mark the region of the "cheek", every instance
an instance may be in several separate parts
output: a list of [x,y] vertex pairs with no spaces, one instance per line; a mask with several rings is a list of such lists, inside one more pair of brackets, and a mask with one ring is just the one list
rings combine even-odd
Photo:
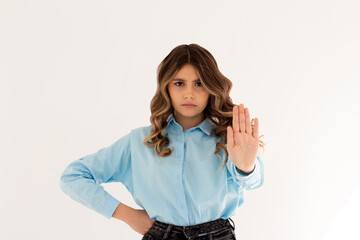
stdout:
[[169,87],[168,90],[170,98],[172,101],[176,101],[178,97],[179,93],[176,91],[171,87]]
[[167,90],[168,88],[168,92],[171,99],[173,95],[174,95],[172,87],[168,86]]
[[207,92],[205,90],[202,94],[202,98],[205,99],[206,99],[206,102],[209,98],[210,94]]
[[207,105],[208,104],[210,99],[210,95],[208,94],[207,93],[204,97],[204,105]]

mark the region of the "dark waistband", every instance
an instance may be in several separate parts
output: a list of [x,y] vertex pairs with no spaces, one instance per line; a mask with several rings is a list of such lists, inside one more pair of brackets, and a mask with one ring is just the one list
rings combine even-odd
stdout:
[[[221,229],[225,227],[230,226],[233,230],[235,229],[235,225],[232,219],[230,218],[226,219],[220,218],[215,220],[199,224],[194,225],[182,226],[165,223],[157,220],[154,222],[154,226],[156,226],[164,230],[164,232],[176,231],[181,232],[188,236],[196,235],[213,231]],[[229,221],[229,219],[232,223],[232,226]]]

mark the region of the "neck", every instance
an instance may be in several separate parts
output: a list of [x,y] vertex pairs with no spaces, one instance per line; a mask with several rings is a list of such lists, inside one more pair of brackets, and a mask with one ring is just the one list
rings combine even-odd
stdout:
[[205,118],[205,115],[202,111],[202,113],[192,117],[188,117],[181,115],[177,112],[175,110],[174,115],[174,117],[177,123],[178,123],[182,126],[183,130],[184,131],[191,128],[196,126],[202,122]]

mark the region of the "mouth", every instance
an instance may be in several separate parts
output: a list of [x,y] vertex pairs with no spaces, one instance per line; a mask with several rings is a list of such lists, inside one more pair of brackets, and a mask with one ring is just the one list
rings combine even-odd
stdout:
[[196,105],[192,104],[182,104],[182,106],[187,107],[196,107]]

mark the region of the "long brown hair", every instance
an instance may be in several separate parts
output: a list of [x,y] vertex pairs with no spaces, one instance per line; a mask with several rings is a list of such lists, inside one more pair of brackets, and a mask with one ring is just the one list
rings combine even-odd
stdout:
[[[223,167],[228,160],[228,153],[225,145],[227,142],[227,125],[232,126],[232,110],[235,105],[232,101],[229,95],[232,87],[232,82],[219,71],[216,61],[209,51],[197,44],[183,44],[176,47],[167,55],[159,65],[157,69],[157,88],[154,96],[151,101],[150,105],[151,113],[150,120],[152,127],[152,132],[144,138],[143,143],[150,148],[154,147],[155,153],[162,158],[171,155],[172,151],[168,146],[169,142],[168,133],[160,133],[167,127],[167,118],[174,111],[167,88],[169,84],[182,66],[188,63],[192,64],[196,69],[203,87],[209,92],[209,101],[204,111],[205,117],[208,117],[214,125],[214,131],[216,136],[222,137],[222,141],[216,143],[216,151],[213,153],[218,156],[220,160],[220,169],[222,160],[218,153],[221,149],[225,152],[226,156]],[[263,141],[259,140],[259,145],[264,151],[264,145]],[[259,139],[264,136],[262,134]]]

